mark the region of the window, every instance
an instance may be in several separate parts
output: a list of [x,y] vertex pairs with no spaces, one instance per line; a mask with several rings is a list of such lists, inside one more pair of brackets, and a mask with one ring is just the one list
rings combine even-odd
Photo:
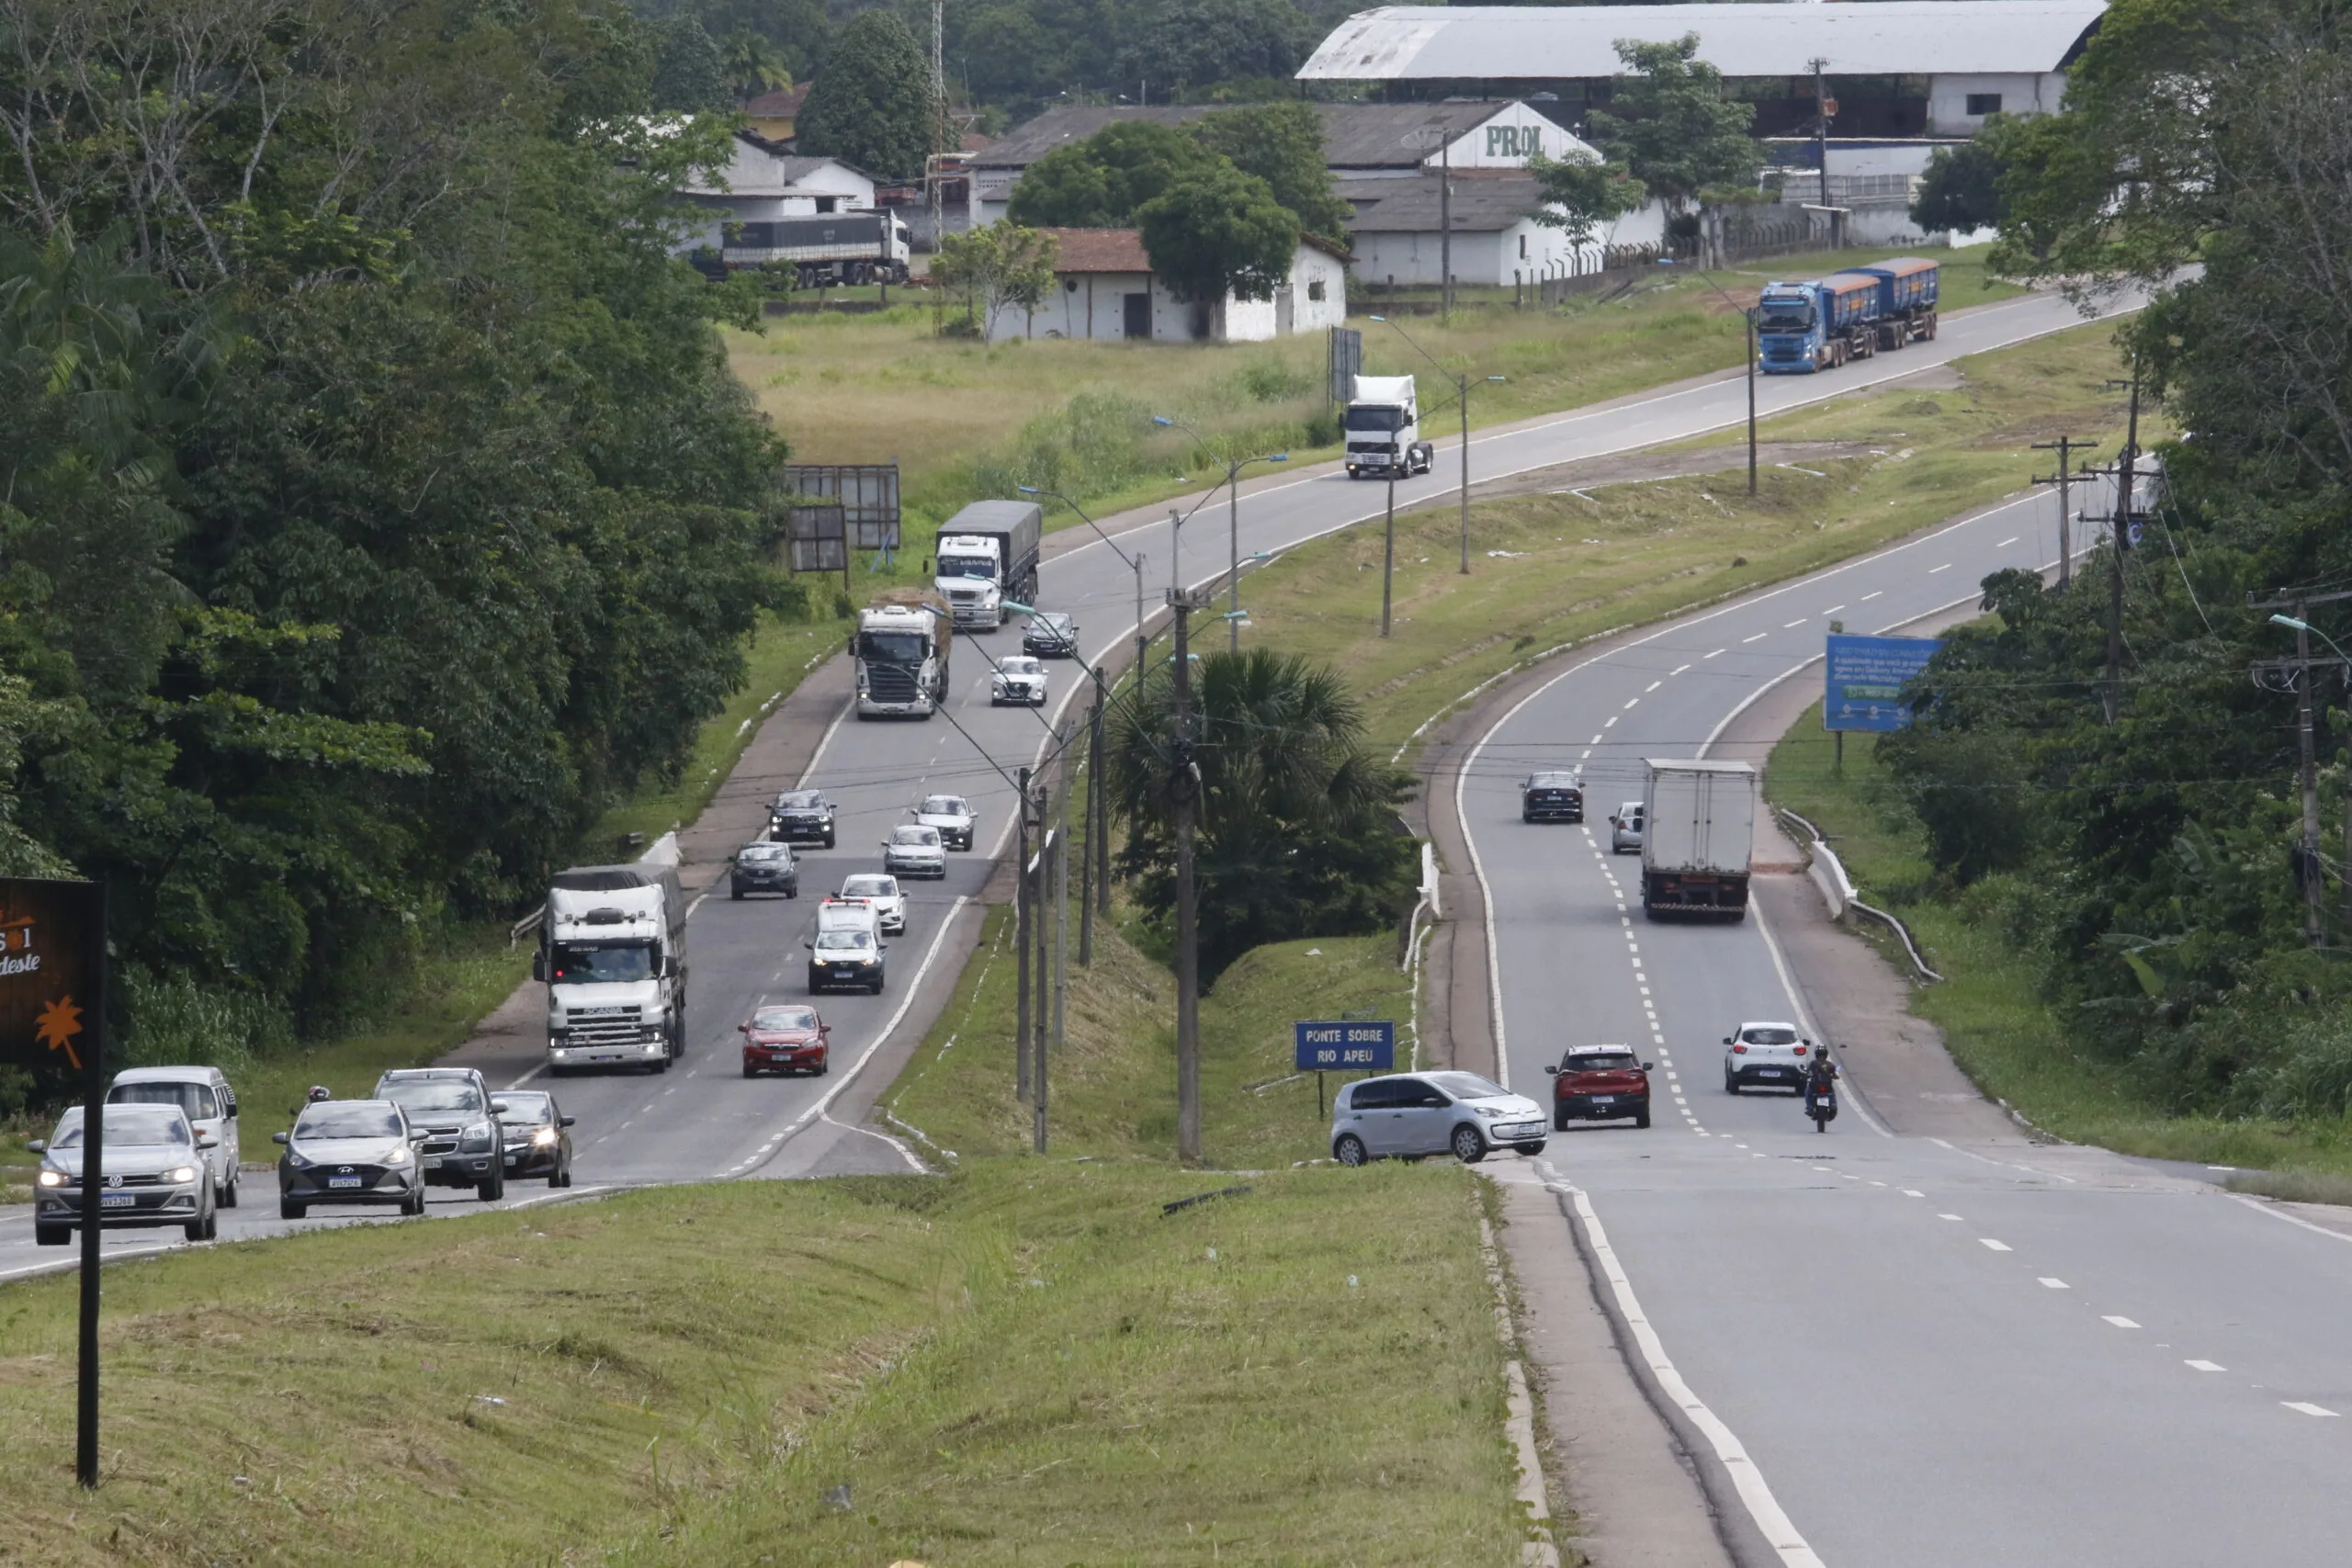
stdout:
[[1309,282],[1307,289],[1308,299],[1313,301],[1321,301],[1327,299],[1327,286],[1323,279],[1314,279]]
[[315,1108],[303,1113],[292,1135],[294,1140],[398,1138],[401,1134],[400,1113],[382,1105],[355,1104]]
[[555,984],[627,984],[647,981],[654,976],[654,955],[650,947],[639,944],[605,944],[563,942],[555,945],[550,975]]
[[1408,1080],[1381,1079],[1363,1082],[1355,1086],[1350,1102],[1351,1111],[1363,1111],[1396,1108],[1407,1102],[1408,1096],[1417,1097],[1419,1086]]
[[1518,254],[1521,259],[1524,259],[1528,256],[1527,237],[1522,233],[1518,240]]
[[[837,209],[838,197],[817,197],[815,200],[815,210],[821,215],[834,213]],[[1997,96],[1995,101],[1997,107]]]
[[2002,107],[2002,95],[1997,93],[1968,94],[1965,97],[1965,113],[1972,117],[1982,117],[2000,112]]
[[109,1090],[107,1102],[117,1104],[140,1104],[180,1107],[191,1121],[214,1118],[220,1114],[213,1092],[208,1086],[186,1082],[150,1081],[116,1085]]

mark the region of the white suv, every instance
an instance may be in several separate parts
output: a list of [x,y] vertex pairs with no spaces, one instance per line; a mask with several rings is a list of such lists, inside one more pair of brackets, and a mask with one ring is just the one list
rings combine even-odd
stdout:
[[1786,1021],[1742,1021],[1731,1035],[1724,1037],[1724,1084],[1726,1092],[1736,1094],[1747,1086],[1761,1084],[1801,1091],[1812,1059],[1813,1043],[1802,1037],[1795,1026]]
[[904,931],[906,924],[906,900],[895,875],[877,874],[856,874],[846,878],[832,901],[865,904],[873,909],[881,934],[898,934]]

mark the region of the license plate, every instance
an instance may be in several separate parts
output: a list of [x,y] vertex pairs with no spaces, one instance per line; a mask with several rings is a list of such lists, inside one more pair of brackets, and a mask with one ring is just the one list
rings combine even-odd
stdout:
[[1596,1095],[1590,1097],[1590,1103],[1596,1105],[1615,1104],[1616,1097],[1612,1095]]
[[136,1206],[137,1194],[123,1192],[106,1192],[101,1194],[101,1208],[129,1208]]
[[1777,1077],[1790,1076],[1785,1069],[1771,1067],[1760,1069],[1760,1076],[1766,1076]]
[[328,1178],[327,1185],[329,1189],[356,1189],[363,1185],[361,1178],[355,1176],[336,1176]]

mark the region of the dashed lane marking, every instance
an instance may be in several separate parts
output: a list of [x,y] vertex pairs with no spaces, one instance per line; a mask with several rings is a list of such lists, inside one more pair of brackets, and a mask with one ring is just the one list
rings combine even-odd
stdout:
[[2071,1288],[2062,1280],[2052,1277],[2040,1277],[2038,1282],[2048,1289],[2064,1291]]
[[2134,1321],[2125,1316],[2111,1314],[2103,1314],[2102,1320],[2113,1326],[2122,1329],[2138,1329],[2141,1325]]
[[[2013,1250],[2008,1245],[1994,1238],[1979,1238],[1981,1245],[1995,1252],[2009,1252]],[[2109,1318],[2110,1322],[2117,1321]]]

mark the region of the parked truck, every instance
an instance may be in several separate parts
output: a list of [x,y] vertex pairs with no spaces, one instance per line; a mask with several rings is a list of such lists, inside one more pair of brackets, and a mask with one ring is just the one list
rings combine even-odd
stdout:
[[662,1073],[684,1049],[687,975],[685,957],[686,906],[674,865],[639,863],[574,867],[557,874],[548,893],[533,975],[548,986],[548,1065],[555,1076],[594,1066],[640,1066]]
[[1042,531],[1042,507],[1034,502],[992,500],[970,502],[939,529],[935,544],[934,587],[949,606],[957,630],[992,630],[1002,626],[1009,614],[1008,603],[1035,604]]
[[1721,914],[1742,919],[1747,907],[1758,783],[1754,768],[1744,762],[1648,759],[1642,842],[1643,907],[1651,919],[1668,913]]
[[[860,210],[728,224],[717,256],[720,271],[791,268],[797,288],[907,282],[911,247],[909,228],[890,212]],[[711,271],[706,252],[702,269]]]
[[1430,471],[1433,464],[1433,445],[1419,439],[1415,377],[1371,377],[1358,374],[1354,378],[1351,396],[1343,415],[1346,470],[1351,479],[1365,476],[1401,478]]
[[854,667],[856,711],[861,720],[882,716],[929,717],[946,699],[953,624],[947,602],[933,589],[896,588],[883,591],[859,615],[857,626],[848,642]]
[[1937,263],[1918,258],[1896,258],[1816,280],[1768,283],[1760,292],[1758,311],[1758,367],[1766,374],[1809,374],[1936,336],[1939,270]]

